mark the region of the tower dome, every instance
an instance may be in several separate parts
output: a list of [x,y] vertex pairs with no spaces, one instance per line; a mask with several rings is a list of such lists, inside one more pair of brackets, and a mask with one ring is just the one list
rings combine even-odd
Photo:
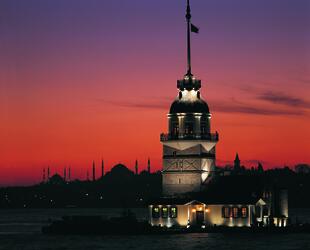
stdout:
[[170,108],[170,114],[185,113],[203,113],[208,114],[210,113],[208,105],[204,100],[198,98],[192,101],[187,101],[177,98],[172,104]]
[[170,108],[170,114],[187,113],[195,113],[210,114],[208,105],[201,97],[200,91],[201,85],[201,80],[194,77],[191,73],[187,73],[182,80],[177,80],[177,87],[179,91],[178,97],[175,99]]

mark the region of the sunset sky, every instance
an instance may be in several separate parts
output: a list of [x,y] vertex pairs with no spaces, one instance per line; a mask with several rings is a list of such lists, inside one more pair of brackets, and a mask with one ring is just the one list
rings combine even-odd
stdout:
[[[133,170],[135,159],[139,160],[139,168],[144,170],[149,156],[153,169],[160,170],[162,149],[159,139],[160,133],[167,130],[167,115],[170,105],[177,94],[176,80],[181,79],[186,72],[186,41],[185,0],[26,0],[1,0],[0,8],[0,185],[31,184],[40,181],[43,167],[51,166],[51,173],[62,173],[64,166],[71,166],[73,178],[84,178],[94,159],[98,167],[102,157],[108,170],[120,161]],[[217,158],[219,166],[231,163],[237,151],[243,164],[250,167],[260,160],[266,168],[287,165],[292,167],[297,163],[310,163],[310,0],[192,0],[192,22],[200,28],[200,33],[192,37],[193,73],[202,80],[202,95],[208,103],[212,114],[212,130],[220,133],[220,141],[217,146]]]

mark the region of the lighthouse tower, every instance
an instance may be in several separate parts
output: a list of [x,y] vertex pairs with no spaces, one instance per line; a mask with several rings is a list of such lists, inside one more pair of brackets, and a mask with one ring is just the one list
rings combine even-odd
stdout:
[[215,148],[219,138],[218,133],[211,133],[211,114],[207,103],[203,99],[200,93],[201,81],[192,74],[191,61],[191,32],[198,33],[198,28],[191,24],[191,12],[189,0],[187,0],[187,11],[186,15],[187,25],[187,72],[182,80],[177,80],[178,95],[172,104],[168,116],[168,134],[161,134],[160,140],[163,145],[163,168],[162,172],[163,182],[163,196],[181,196],[188,193],[201,191],[212,175],[215,168],[216,153]]

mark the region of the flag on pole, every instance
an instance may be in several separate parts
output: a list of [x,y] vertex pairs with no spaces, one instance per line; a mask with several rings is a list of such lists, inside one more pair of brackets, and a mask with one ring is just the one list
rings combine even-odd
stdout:
[[199,33],[199,28],[192,24],[191,25],[191,32],[195,33]]

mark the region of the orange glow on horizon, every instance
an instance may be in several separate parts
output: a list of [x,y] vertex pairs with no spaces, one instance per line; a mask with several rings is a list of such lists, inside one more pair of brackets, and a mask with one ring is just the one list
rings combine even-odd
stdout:
[[[184,6],[174,1],[169,2],[169,10],[162,9],[163,1],[139,1],[140,10],[130,1],[99,1],[95,4],[89,4],[87,0],[77,4],[73,1],[50,2],[48,8],[43,4],[26,4],[21,1],[10,1],[0,23],[5,39],[1,41],[0,82],[0,186],[32,184],[42,181],[42,169],[50,166],[52,174],[56,172],[63,174],[63,167],[71,167],[73,179],[85,179],[94,159],[99,177],[101,160],[104,159],[106,172],[120,162],[134,171],[135,159],[139,161],[139,171],[146,170],[148,156],[151,160],[151,171],[162,170],[162,146],[159,140],[160,133],[167,132],[167,115],[171,104],[177,95],[176,81],[184,76],[186,69],[186,55],[184,17]],[[192,11],[195,15],[195,23],[201,23],[201,33],[192,37],[193,74],[202,81],[201,94],[210,107],[212,132],[218,131],[220,139],[216,149],[217,165],[232,164],[236,153],[240,155],[241,165],[248,167],[256,166],[259,160],[265,168],[288,166],[293,168],[296,163],[310,163],[310,99],[310,77],[307,34],[309,13],[301,3],[292,3],[279,7],[278,1],[269,1],[267,6],[259,1],[244,1],[243,5],[231,5],[231,1],[226,0],[225,4],[218,1],[197,1]],[[297,17],[288,22],[292,7],[296,8]]]

